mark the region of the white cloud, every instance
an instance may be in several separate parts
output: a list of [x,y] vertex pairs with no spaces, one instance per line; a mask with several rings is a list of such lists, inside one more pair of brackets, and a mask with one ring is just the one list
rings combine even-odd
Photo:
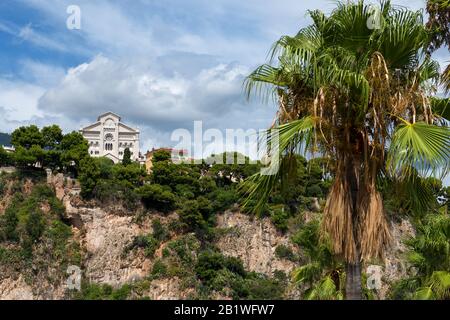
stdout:
[[[252,68],[264,62],[271,44],[283,34],[295,34],[299,28],[310,23],[305,9],[320,9],[328,13],[335,5],[334,1],[312,0],[276,0],[262,2],[258,0],[200,0],[196,1],[172,0],[161,2],[150,0],[139,0],[126,2],[101,0],[95,1],[80,0],[75,3],[81,7],[82,31],[66,30],[67,6],[74,3],[70,0],[20,0],[41,13],[45,20],[45,27],[53,26],[51,35],[43,34],[38,23],[18,27],[7,23],[0,23],[0,30],[41,47],[79,55],[84,62],[68,70],[29,59],[21,61],[21,72],[26,80],[40,85],[25,84],[17,81],[15,90],[10,86],[0,88],[0,106],[7,110],[8,124],[15,120],[46,124],[56,122],[67,130],[78,129],[80,125],[94,121],[99,113],[110,110],[121,114],[126,121],[141,128],[144,147],[168,145],[171,130],[181,127],[191,129],[193,120],[203,120],[205,128],[265,128],[270,124],[274,115],[274,105],[260,109],[256,103],[245,103],[242,88],[242,81]],[[420,9],[423,5],[423,0],[399,0],[393,3]],[[18,104],[26,107],[21,112],[17,111]],[[6,121],[3,114],[0,123]]]
[[249,73],[247,68],[237,64],[220,64],[201,70],[195,75],[189,78],[176,73],[171,76],[164,75],[147,65],[134,65],[121,61],[114,61],[103,56],[97,56],[90,62],[69,70],[66,76],[58,86],[47,91],[39,100],[39,109],[46,113],[66,117],[79,122],[93,121],[98,114],[109,110],[123,115],[126,120],[145,129],[143,132],[144,139],[150,139],[151,135],[145,131],[151,128],[161,134],[166,134],[166,140],[172,129],[179,128],[190,128],[194,120],[203,120],[208,126],[235,127],[239,123],[243,128],[247,125],[245,117],[238,120],[231,116],[237,112],[247,114],[255,110],[255,105],[245,105],[242,92],[242,84],[244,77]]
[[3,112],[3,119],[10,121],[22,121],[31,119],[34,116],[41,116],[42,112],[38,109],[37,104],[38,99],[45,93],[45,89],[39,86],[21,82],[16,82],[4,79],[0,79],[0,106],[6,113]]

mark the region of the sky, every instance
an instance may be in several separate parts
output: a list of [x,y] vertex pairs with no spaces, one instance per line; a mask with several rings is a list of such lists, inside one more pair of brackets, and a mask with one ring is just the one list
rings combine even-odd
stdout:
[[[307,15],[307,10],[319,9],[328,13],[335,5],[335,1],[311,0],[116,0],[1,0],[0,5],[0,132],[10,132],[19,126],[33,124],[40,126],[58,123],[66,133],[94,122],[99,114],[112,111],[120,115],[125,123],[139,128],[141,132],[141,152],[156,147],[174,146],[170,133],[177,128],[193,129],[194,121],[202,121],[203,128],[232,129],[265,129],[272,123],[276,108],[270,101],[265,104],[257,99],[247,101],[243,92],[243,80],[255,67],[267,61],[267,55],[273,43],[282,35],[293,35],[311,22]],[[81,9],[80,29],[68,29],[66,22],[70,15],[67,11],[69,5],[76,5]],[[418,10],[424,7],[425,0],[399,0],[392,3]],[[437,53],[436,59],[441,62],[446,61],[445,50]]]

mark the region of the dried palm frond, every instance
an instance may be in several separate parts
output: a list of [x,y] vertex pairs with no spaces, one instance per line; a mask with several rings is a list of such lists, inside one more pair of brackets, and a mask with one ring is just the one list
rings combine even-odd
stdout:
[[391,240],[390,228],[386,219],[382,198],[380,193],[376,190],[374,185],[370,185],[369,187],[363,189],[363,193],[357,207],[358,212],[357,235],[359,242],[361,259],[367,261],[374,258],[383,258],[384,251],[388,246]]
[[327,199],[324,210],[324,216],[322,226],[322,230],[324,234],[328,235],[331,241],[334,253],[343,257],[346,261],[353,262],[358,261],[355,240],[353,232],[353,219],[352,215],[353,209],[350,187],[346,180],[342,178],[342,175],[338,175],[335,180]]

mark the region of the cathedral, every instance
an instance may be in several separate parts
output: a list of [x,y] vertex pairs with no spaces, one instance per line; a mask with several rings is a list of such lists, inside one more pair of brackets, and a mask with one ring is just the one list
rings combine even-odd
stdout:
[[127,147],[131,153],[131,160],[141,162],[139,135],[140,133],[138,129],[135,129],[121,122],[121,117],[116,114],[108,111],[107,113],[100,115],[95,123],[81,129],[80,132],[89,144],[89,152],[92,157],[106,157],[110,159],[115,163],[119,163],[123,158],[124,151]]

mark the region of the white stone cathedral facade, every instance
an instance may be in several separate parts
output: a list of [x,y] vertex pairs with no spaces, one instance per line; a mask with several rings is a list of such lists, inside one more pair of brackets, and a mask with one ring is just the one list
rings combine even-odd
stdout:
[[92,157],[106,157],[110,159],[115,163],[119,163],[123,159],[124,151],[127,147],[131,153],[131,159],[134,161],[142,161],[140,154],[139,130],[131,127],[121,122],[121,117],[116,114],[111,112],[108,112],[99,116],[96,123],[80,129],[80,132],[89,144],[89,152]]

